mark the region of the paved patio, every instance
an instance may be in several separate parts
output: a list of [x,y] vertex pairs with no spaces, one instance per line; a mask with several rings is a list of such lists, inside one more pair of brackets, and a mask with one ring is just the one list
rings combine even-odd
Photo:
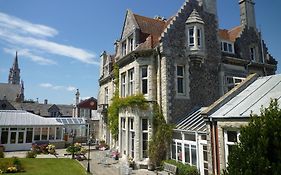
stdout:
[[[105,151],[91,150],[91,155],[90,153],[91,158],[90,163],[90,169],[92,174],[95,175],[124,175],[128,173],[128,171],[124,170],[125,163],[121,160],[114,160],[114,159],[107,156],[108,152],[109,151]],[[18,151],[16,152],[5,152],[5,157],[14,157],[24,158],[26,155],[26,151]],[[144,169],[140,169],[138,170],[131,170],[131,174],[134,175],[155,175],[156,173]],[[64,156],[67,153],[65,149],[57,149],[56,152],[58,153],[57,157],[60,158],[71,158],[71,155]],[[57,158],[53,155],[38,155],[37,158]],[[87,159],[79,162],[85,167],[86,170],[88,163]],[[88,156],[86,153],[86,157]]]

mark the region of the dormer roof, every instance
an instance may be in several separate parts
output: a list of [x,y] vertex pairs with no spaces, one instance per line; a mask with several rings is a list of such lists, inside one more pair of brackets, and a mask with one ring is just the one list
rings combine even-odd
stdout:
[[196,9],[194,9],[188,18],[186,22],[186,24],[197,23],[204,24],[204,22],[200,16]]
[[220,39],[226,40],[228,41],[235,42],[236,38],[238,38],[239,37],[242,30],[242,27],[240,26],[236,26],[238,27],[235,27],[229,30],[225,29],[219,29],[219,35]]

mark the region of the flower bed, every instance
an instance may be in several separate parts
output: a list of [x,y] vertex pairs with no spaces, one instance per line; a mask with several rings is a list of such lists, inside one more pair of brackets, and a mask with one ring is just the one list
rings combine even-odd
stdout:
[[13,159],[7,159],[7,161],[5,161],[1,162],[0,167],[0,174],[5,173],[13,173],[24,172],[24,166],[23,168],[21,161],[16,157],[11,158]]

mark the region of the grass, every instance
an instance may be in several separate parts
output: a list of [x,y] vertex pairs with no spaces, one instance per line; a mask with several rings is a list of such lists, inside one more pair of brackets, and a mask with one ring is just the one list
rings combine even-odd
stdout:
[[[87,174],[85,169],[84,169],[80,163],[75,160],[69,159],[52,159],[54,158],[46,159],[37,158],[33,159],[24,158],[20,160],[25,170],[25,172],[16,173],[16,175],[55,175],[53,174],[62,175],[85,175]],[[4,158],[6,159],[0,159],[0,165],[4,163],[4,162],[8,162],[12,160],[8,158]]]

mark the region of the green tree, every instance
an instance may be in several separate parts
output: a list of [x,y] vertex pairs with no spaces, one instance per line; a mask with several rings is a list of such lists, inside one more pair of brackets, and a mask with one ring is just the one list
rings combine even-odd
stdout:
[[228,166],[224,173],[224,174],[229,175],[279,175],[281,172],[281,110],[276,99],[271,101],[271,102],[268,108],[261,108],[261,115],[252,115],[248,126],[242,127],[241,130],[240,141],[233,149],[229,156],[228,161]]

